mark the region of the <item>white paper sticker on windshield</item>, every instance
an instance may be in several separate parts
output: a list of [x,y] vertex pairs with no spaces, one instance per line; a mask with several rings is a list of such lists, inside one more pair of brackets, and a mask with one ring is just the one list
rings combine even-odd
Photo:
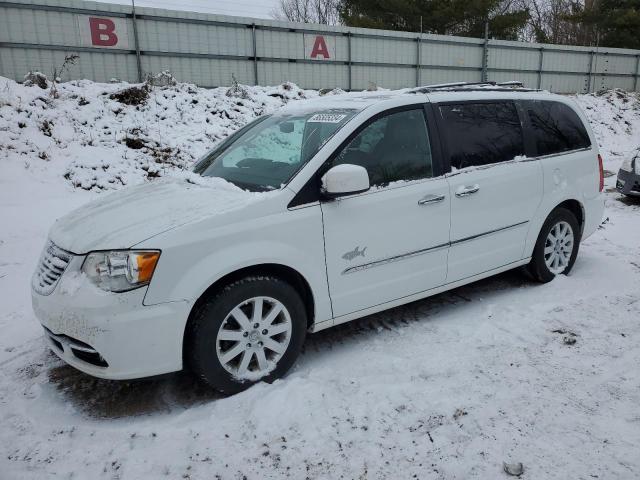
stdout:
[[344,114],[315,114],[307,120],[307,122],[328,123],[338,123],[343,120],[347,116]]

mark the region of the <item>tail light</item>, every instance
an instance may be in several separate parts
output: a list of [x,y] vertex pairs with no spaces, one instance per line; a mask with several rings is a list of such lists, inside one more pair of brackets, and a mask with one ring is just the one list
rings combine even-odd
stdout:
[[604,175],[603,164],[603,160],[600,154],[598,154],[599,174],[599,192],[602,192],[604,188]]

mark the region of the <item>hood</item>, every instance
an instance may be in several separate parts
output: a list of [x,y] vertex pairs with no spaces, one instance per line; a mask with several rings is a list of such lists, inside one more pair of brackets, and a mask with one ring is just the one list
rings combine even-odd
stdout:
[[82,254],[93,250],[126,249],[149,238],[181,226],[218,215],[242,209],[266,195],[266,193],[247,192],[219,178],[204,178],[197,176],[197,183],[179,178],[164,179],[143,185],[126,188],[120,191],[106,195],[75,210],[56,221],[50,230],[50,239],[58,246],[73,253]]

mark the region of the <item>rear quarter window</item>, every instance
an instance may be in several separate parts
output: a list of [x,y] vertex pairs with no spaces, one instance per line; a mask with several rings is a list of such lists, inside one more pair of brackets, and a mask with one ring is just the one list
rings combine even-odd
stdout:
[[498,163],[511,160],[525,154],[522,129],[519,116],[514,103],[510,101],[497,101],[493,102],[470,102],[440,105],[440,110],[444,125],[444,129],[450,156],[451,168],[459,169],[472,166],[478,166]]
[[559,102],[549,101],[527,101],[525,105],[536,147],[538,156],[554,154],[580,149],[589,148],[591,144],[588,134],[582,122],[574,110],[569,106]]

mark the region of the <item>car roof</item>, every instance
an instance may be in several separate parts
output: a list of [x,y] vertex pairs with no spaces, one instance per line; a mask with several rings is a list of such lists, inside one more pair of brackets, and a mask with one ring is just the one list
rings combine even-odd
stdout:
[[564,97],[545,91],[525,91],[474,90],[470,91],[436,91],[428,93],[429,101],[434,103],[476,100],[524,100],[552,100],[563,99]]
[[549,100],[553,99],[565,103],[570,103],[564,96],[558,95],[545,91],[523,88],[519,82],[510,82],[506,84],[497,84],[493,82],[465,83],[443,84],[394,90],[384,90],[357,92],[346,92],[338,94],[329,94],[306,100],[291,102],[277,113],[285,115],[310,113],[328,110],[353,110],[358,112],[375,105],[391,108],[395,106],[399,106],[431,102],[435,103],[476,100],[503,100],[512,99]]
[[[309,113],[326,110],[348,110],[361,111],[370,106],[386,102],[394,103],[402,99],[403,90],[387,91],[359,92],[346,92],[338,94],[329,94],[306,100],[291,102],[278,111],[278,113],[287,114],[300,114]],[[407,103],[417,103],[426,101],[426,96],[421,94],[419,99],[413,96],[405,96]]]

